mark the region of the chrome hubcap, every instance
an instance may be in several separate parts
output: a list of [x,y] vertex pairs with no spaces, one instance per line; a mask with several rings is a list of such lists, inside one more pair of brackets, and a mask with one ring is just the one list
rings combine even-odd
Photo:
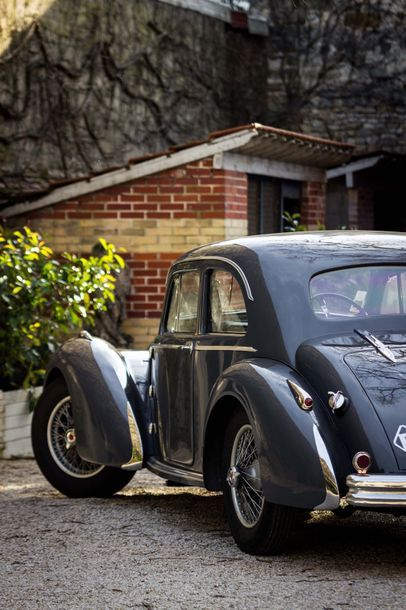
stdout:
[[55,407],[52,412],[48,422],[47,433],[47,441],[50,452],[55,462],[61,470],[71,476],[78,478],[88,478],[93,476],[102,470],[104,466],[92,463],[82,459],[79,454],[76,447],[76,437],[70,395],[60,401]]
[[234,466],[229,468],[227,476],[227,481],[230,486],[230,487],[237,488],[239,484],[240,480],[240,473],[237,468]]
[[236,513],[241,523],[248,528],[254,527],[258,522],[261,516],[264,506],[265,501],[261,485],[259,462],[252,428],[248,423],[240,428],[234,441],[231,454],[230,467],[227,474],[227,481],[231,489],[231,496]]
[[74,428],[72,428],[68,430],[66,434],[66,448],[67,450],[71,447],[76,443],[76,436]]

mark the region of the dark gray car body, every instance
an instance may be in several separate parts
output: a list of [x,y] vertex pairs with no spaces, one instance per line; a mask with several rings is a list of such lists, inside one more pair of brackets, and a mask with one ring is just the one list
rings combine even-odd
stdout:
[[[335,232],[297,233],[243,238],[205,246],[192,251],[177,260],[169,272],[160,330],[149,350],[119,352],[99,339],[84,337],[67,341],[49,365],[47,383],[60,374],[65,378],[72,400],[77,430],[77,445],[80,456],[92,462],[135,469],[145,466],[166,479],[216,490],[222,488],[222,447],[226,425],[234,408],[243,408],[252,424],[258,449],[262,486],[268,502],[308,509],[337,509],[341,498],[358,507],[389,509],[406,507],[406,449],[394,440],[406,427],[406,315],[324,320],[314,314],[309,294],[310,279],[325,270],[361,266],[406,264],[406,235],[390,233],[341,231]],[[248,321],[246,334],[207,332],[207,278],[214,268],[227,270],[237,279],[244,296]],[[175,333],[164,330],[173,278],[189,269],[201,274],[198,329],[192,333]],[[390,362],[353,329],[367,330],[393,349],[397,362]],[[352,457],[360,451],[370,453],[372,463],[368,474],[356,474]],[[348,408],[337,414],[328,406],[329,392],[339,391],[346,397]],[[312,407],[304,409],[294,388],[312,399]]]

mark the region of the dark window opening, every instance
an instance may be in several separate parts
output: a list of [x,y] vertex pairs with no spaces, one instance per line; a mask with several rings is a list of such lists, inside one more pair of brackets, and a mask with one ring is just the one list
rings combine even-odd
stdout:
[[281,181],[281,231],[284,232],[288,224],[287,221],[283,219],[283,215],[286,211],[291,216],[294,214],[300,214],[301,208],[301,185],[299,182],[287,181]]
[[252,175],[248,175],[248,234],[263,234],[279,232],[283,232],[285,225],[282,216],[285,211],[291,214],[300,213],[301,189],[301,183],[293,181],[281,180],[262,176]]

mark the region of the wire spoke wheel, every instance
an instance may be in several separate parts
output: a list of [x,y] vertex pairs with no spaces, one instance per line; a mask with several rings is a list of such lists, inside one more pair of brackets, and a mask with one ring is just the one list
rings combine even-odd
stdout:
[[99,464],[95,464],[82,459],[79,454],[76,447],[76,439],[71,400],[70,396],[66,396],[56,404],[49,418],[47,430],[47,440],[50,453],[60,469],[71,476],[78,478],[88,478],[93,476],[102,471],[104,467]]
[[261,486],[258,457],[253,433],[251,425],[247,424],[240,428],[234,440],[231,453],[230,466],[228,473],[227,480],[231,489],[231,495],[236,514],[243,525],[248,528],[252,528],[259,522],[264,506],[265,501]]
[[234,412],[230,418],[225,433],[222,465],[224,476],[223,490],[225,514],[235,541],[241,550],[251,554],[262,555],[277,554],[282,550],[293,529],[296,517],[296,509],[271,502],[265,497],[261,476],[258,446],[255,441],[254,428],[243,409]]
[[31,436],[33,451],[39,467],[46,478],[58,491],[70,497],[109,497],[124,487],[131,479],[134,473],[120,468],[91,462],[81,457],[78,451],[75,423],[73,415],[72,400],[64,379],[58,377],[45,387],[33,412]]

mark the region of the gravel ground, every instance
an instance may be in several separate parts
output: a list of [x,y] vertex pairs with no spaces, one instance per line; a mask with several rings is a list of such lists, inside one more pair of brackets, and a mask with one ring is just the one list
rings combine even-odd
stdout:
[[406,564],[406,517],[397,518],[383,515],[357,513],[348,519],[340,519],[328,513],[316,513],[299,529],[289,550],[281,556],[267,558],[244,555],[234,544],[223,517],[221,496],[194,488],[166,487],[163,481],[145,471],[137,474],[125,490],[111,499],[70,500],[53,490],[43,478],[33,460],[0,461],[0,610],[41,609],[197,609],[312,609],[316,610],[404,608]]

